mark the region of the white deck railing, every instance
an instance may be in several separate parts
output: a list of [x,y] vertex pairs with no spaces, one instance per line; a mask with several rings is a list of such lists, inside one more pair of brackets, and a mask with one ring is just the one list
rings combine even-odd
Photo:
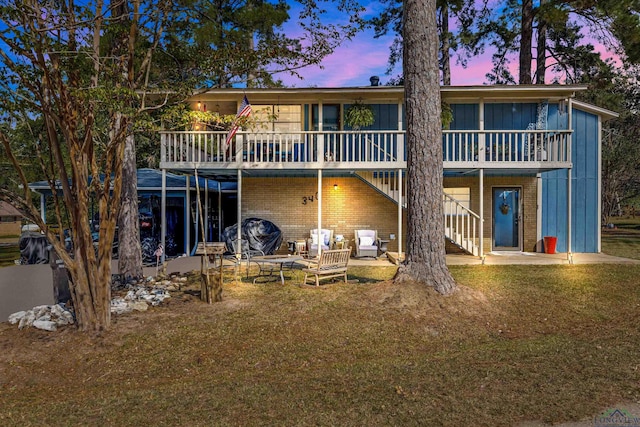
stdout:
[[447,194],[443,193],[445,232],[446,237],[471,254],[478,256],[479,252],[480,238],[479,240],[480,220],[479,215],[462,205],[459,201]]
[[[307,165],[314,168],[406,168],[405,136],[403,131],[305,131],[285,133],[281,132],[238,132],[229,147],[225,147],[226,132],[183,131],[179,132],[161,132],[161,167],[188,167],[232,169],[241,168],[303,168]],[[571,131],[538,130],[482,131],[477,130],[461,131],[444,130],[443,135],[443,161],[449,166],[486,167],[525,167],[551,165],[558,168],[570,162],[571,151],[570,140]]]

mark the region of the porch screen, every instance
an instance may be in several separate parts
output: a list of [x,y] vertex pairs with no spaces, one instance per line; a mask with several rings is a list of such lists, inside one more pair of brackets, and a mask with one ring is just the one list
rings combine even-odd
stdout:
[[299,132],[302,128],[302,109],[300,105],[256,105],[252,105],[256,122],[256,130],[264,130],[288,133],[289,132]]

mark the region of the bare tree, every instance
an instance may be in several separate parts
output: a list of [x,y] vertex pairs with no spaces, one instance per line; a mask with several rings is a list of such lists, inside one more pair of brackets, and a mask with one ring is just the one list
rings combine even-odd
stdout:
[[443,167],[441,109],[438,60],[438,37],[436,19],[436,0],[408,0],[404,2],[403,25],[404,48],[403,53],[406,114],[407,166],[407,246],[405,260],[394,280],[398,282],[415,281],[433,287],[442,294],[448,294],[456,290],[456,284],[447,267],[444,243],[442,190],[443,186]]

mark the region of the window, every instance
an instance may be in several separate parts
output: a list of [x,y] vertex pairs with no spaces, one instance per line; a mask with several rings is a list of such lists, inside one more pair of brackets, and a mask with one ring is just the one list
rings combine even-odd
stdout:
[[301,131],[302,121],[302,109],[300,105],[252,105],[253,112],[256,122],[255,130],[261,130],[276,131],[285,133],[292,132],[297,132]]

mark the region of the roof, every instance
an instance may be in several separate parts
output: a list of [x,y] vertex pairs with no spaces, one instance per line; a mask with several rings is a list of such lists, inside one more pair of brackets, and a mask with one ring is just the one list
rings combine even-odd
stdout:
[[600,116],[605,120],[607,120],[619,117],[619,113],[603,108],[584,102],[576,100],[572,100],[573,107],[587,112]]
[[13,206],[6,202],[0,201],[0,216],[4,217],[7,216],[15,216],[22,217],[23,215]]
[[[137,169],[137,187],[139,191],[160,191],[162,188],[162,171],[148,168]],[[176,191],[185,190],[186,186],[186,175],[180,175],[166,172],[166,190],[171,191]],[[235,192],[237,187],[236,182],[220,182],[212,180],[208,180],[207,185],[210,191],[218,191],[218,184],[221,192]],[[33,190],[43,192],[50,192],[50,188],[47,181],[37,181],[28,185]],[[194,176],[190,176],[190,190],[196,189],[196,181]],[[205,179],[200,177],[198,181],[201,189],[205,189]]]
[[[242,95],[247,95],[252,103],[258,103],[263,100],[276,99],[280,102],[299,101],[306,98],[326,101],[351,101],[362,97],[368,100],[402,100],[404,96],[404,86],[363,86],[359,87],[327,88],[224,88],[210,90],[204,93],[194,94],[192,100],[211,101],[215,100],[222,101],[235,101],[240,99]],[[487,100],[517,100],[565,99],[569,97],[574,97],[576,92],[587,90],[587,85],[556,85],[486,85],[464,86],[441,86],[441,97],[448,102],[458,102],[482,99]]]

